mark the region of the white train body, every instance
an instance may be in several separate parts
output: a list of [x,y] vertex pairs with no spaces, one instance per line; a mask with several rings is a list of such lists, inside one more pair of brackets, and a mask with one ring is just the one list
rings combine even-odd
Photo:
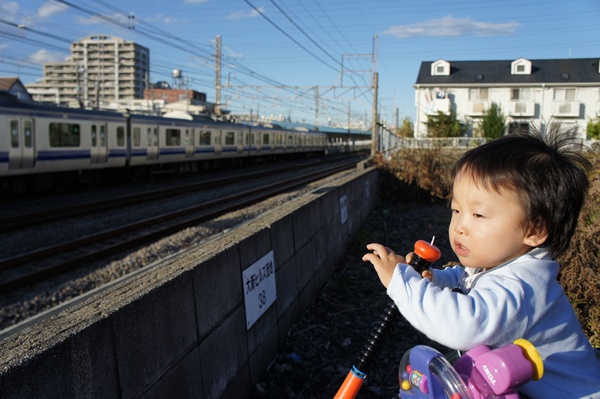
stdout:
[[114,112],[94,111],[21,103],[6,94],[0,97],[0,182],[6,187],[8,179],[18,176],[29,176],[70,172],[84,173],[120,169],[124,171],[136,168],[172,168],[203,161],[249,157],[270,156],[299,153],[325,153],[327,146],[327,136],[318,132],[288,130],[274,127],[258,127],[240,124],[216,122],[209,119],[192,120],[136,115],[126,115]]

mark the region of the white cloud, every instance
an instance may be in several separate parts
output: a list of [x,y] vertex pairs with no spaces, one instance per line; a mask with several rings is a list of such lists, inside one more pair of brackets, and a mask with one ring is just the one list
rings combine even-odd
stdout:
[[[235,11],[231,13],[227,16],[227,19],[233,20],[237,20],[256,17],[260,15],[258,11],[253,9],[253,10],[247,12],[241,11]],[[258,10],[262,13],[264,13],[264,8],[259,6]]]
[[514,33],[521,24],[517,22],[511,22],[499,24],[494,24],[476,21],[470,18],[455,18],[452,16],[447,16],[440,19],[431,20],[407,25],[394,25],[383,33],[399,38],[418,37],[462,36],[473,35],[478,36],[501,35],[509,35]]
[[57,13],[59,13],[66,10],[67,6],[61,3],[55,2],[45,2],[38,10],[37,15],[38,17],[43,18],[49,17]]
[[0,12],[5,17],[3,18],[12,20],[11,16],[16,15],[19,9],[19,7],[18,3],[14,2],[2,2],[4,1],[0,2]]
[[60,62],[64,61],[64,55],[58,54],[59,53],[54,53],[44,49],[42,49],[32,54],[28,58],[29,62],[39,65],[43,65],[44,63],[53,62]]

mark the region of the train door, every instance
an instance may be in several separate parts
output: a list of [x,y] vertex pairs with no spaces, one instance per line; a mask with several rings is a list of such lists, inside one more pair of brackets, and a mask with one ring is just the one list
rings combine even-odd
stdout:
[[107,124],[91,124],[91,130],[90,163],[93,164],[98,164],[105,163],[107,160],[108,149],[107,151],[108,144],[107,135]]
[[158,127],[147,127],[147,140],[148,144],[147,151],[147,160],[154,160],[158,159],[159,152],[158,133]]
[[29,119],[22,118],[18,119],[9,119],[10,138],[9,159],[9,169],[25,169],[33,167],[35,164],[35,144],[33,120]]

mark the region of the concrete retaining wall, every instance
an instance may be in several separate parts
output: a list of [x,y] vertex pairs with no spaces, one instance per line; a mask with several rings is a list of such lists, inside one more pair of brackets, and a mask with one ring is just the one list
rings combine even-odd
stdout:
[[[360,226],[377,201],[379,184],[377,170],[363,169],[329,187],[290,203],[223,236],[173,258],[168,263],[152,268],[123,283],[1,342],[0,347],[0,397],[5,398],[247,398],[253,387],[276,354],[292,324],[315,298],[332,268],[345,252],[349,238]],[[273,253],[277,299],[251,327],[247,330],[242,271],[270,252]]]

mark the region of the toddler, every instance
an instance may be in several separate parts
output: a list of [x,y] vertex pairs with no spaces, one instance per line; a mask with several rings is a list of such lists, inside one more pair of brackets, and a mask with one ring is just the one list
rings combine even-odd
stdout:
[[554,131],[544,137],[539,132],[512,134],[496,139],[468,151],[458,160],[453,169],[452,214],[449,230],[451,245],[462,265],[440,270],[429,270],[420,275],[409,265],[404,257],[379,244],[368,244],[363,260],[372,263],[382,283],[404,317],[416,328],[433,340],[452,349],[466,351],[480,344],[498,347],[524,337],[536,347],[544,361],[544,376],[525,385],[519,391],[530,398],[552,399],[559,398],[600,398],[600,364],[557,278],[559,267],[556,259],[567,250],[588,190],[587,170],[591,163],[572,146],[571,136]]

